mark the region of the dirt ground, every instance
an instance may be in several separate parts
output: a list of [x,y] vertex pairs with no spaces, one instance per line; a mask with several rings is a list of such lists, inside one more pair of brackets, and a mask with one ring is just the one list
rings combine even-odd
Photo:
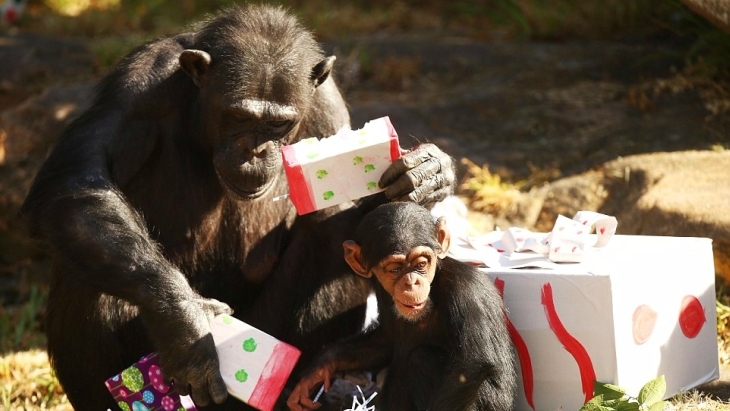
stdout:
[[[688,46],[680,40],[667,38],[604,42],[582,41],[552,43],[544,42],[486,42],[460,37],[421,34],[358,37],[324,45],[328,51],[337,55],[337,78],[350,105],[353,127],[358,128],[366,121],[385,115],[390,116],[404,148],[425,141],[435,142],[458,161],[464,157],[477,164],[484,164],[507,180],[518,181],[541,175],[553,178],[575,175],[622,156],[654,152],[730,148],[730,116],[713,104],[713,97],[702,84],[688,83],[682,73],[684,62],[681,56]],[[83,44],[29,36],[22,45],[13,47],[7,35],[0,38],[0,110],[11,110],[24,100],[59,82],[70,84],[96,76],[88,51]],[[20,271],[12,268],[13,261],[4,260],[0,274],[0,296],[4,296],[2,302],[17,301]],[[723,369],[721,381],[706,386],[701,389],[724,400],[730,400],[730,371]]]

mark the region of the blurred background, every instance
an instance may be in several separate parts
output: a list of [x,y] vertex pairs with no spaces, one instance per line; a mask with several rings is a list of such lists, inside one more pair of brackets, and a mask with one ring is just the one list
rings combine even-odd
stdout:
[[[514,224],[543,230],[554,221],[554,210],[602,208],[608,195],[592,186],[589,195],[582,191],[593,175],[622,157],[694,150],[725,154],[730,148],[730,1],[630,0],[473,0],[469,1],[405,0],[297,0],[265,2],[286,7],[314,32],[327,52],[337,55],[336,78],[351,109],[354,129],[373,118],[389,114],[405,148],[428,140],[436,143],[454,157],[459,167],[459,196],[469,208],[468,216],[480,232]],[[0,0],[0,343],[0,409],[70,409],[48,365],[42,331],[49,266],[44,252],[30,245],[13,218],[36,171],[62,127],[84,109],[95,82],[134,47],[147,40],[184,31],[208,15],[240,0]],[[728,363],[729,309],[724,276],[718,275],[718,343],[723,363]],[[714,402],[696,392],[673,400],[674,409],[729,409],[723,399]],[[552,197],[569,198],[574,202],[547,209]],[[722,245],[729,237],[714,240]]]

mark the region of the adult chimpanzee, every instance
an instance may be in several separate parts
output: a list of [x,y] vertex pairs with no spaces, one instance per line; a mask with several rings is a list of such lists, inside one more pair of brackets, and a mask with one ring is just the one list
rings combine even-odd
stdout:
[[517,379],[512,344],[507,330],[501,297],[486,275],[475,268],[446,256],[451,237],[442,218],[435,222],[427,209],[412,203],[388,203],[380,206],[363,219],[356,232],[355,241],[344,242],[345,259],[355,273],[366,278],[374,276],[379,312],[378,325],[357,336],[335,343],[326,348],[289,396],[288,404],[291,410],[298,411],[319,408],[310,398],[312,390],[322,382],[328,390],[331,378],[337,371],[372,370],[387,366],[387,375],[377,402],[385,410],[407,411],[412,410],[512,410]]
[[272,201],[288,191],[279,147],[309,136],[328,136],[349,123],[348,111],[330,75],[335,57],[325,57],[311,34],[281,8],[260,5],[229,8],[188,33],[155,40],[134,50],[100,83],[92,107],[66,129],[34,181],[21,212],[33,236],[47,241],[54,263],[47,318],[48,351],[59,379],[75,409],[97,411],[116,406],[102,382],[153,350],[158,351],[164,376],[199,405],[224,402],[227,396],[208,322],[213,315],[233,309],[238,317],[263,330],[303,349],[302,363],[311,351],[362,326],[369,284],[354,280],[338,251],[345,232],[360,220],[362,212],[390,199],[408,199],[428,205],[450,192],[454,178],[451,159],[432,145],[421,145],[393,164],[380,182],[386,191],[356,205],[342,206],[299,217],[289,201]]

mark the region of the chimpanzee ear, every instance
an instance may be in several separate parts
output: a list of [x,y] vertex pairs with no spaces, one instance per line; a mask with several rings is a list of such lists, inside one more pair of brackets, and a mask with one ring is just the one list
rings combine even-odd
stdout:
[[361,276],[367,278],[371,278],[372,274],[365,266],[362,261],[361,252],[361,248],[359,244],[352,240],[348,240],[343,243],[344,257],[346,261],[350,266],[354,272]]
[[187,49],[182,52],[179,57],[179,62],[182,68],[192,79],[198,87],[202,87],[209,69],[211,61],[211,56],[205,51],[191,49]]
[[337,56],[329,56],[324,59],[317,64],[313,67],[311,75],[311,79],[314,83],[315,88],[316,87],[322,84],[329,76],[332,70],[336,57]]
[[437,254],[438,258],[442,259],[446,257],[448,250],[450,246],[450,232],[447,226],[445,217],[441,216],[437,221],[436,224],[438,232],[438,241],[441,247],[441,252]]

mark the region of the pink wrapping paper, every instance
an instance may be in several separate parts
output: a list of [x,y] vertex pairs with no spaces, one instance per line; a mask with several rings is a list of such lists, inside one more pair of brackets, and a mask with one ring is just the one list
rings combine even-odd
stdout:
[[[272,410],[300,355],[300,350],[228,315],[221,315],[214,318],[211,323],[211,330],[219,357],[221,373],[230,395],[262,411]],[[138,362],[106,381],[106,386],[122,411],[192,411],[197,409],[189,397],[179,395],[174,388],[165,384],[158,361],[156,352],[144,357]]]

